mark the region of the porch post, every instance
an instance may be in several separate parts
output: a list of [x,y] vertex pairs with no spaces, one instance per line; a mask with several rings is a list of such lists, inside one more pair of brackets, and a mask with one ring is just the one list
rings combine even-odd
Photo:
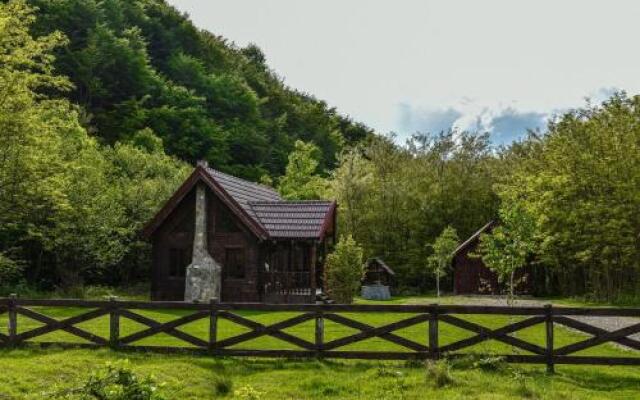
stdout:
[[316,241],[313,241],[310,247],[309,255],[310,261],[309,271],[310,275],[311,296],[310,300],[312,304],[315,302],[317,286],[316,277],[316,255],[317,251],[316,250],[316,245],[317,247]]
[[293,258],[294,244],[293,240],[289,240],[289,246],[287,271],[285,275],[286,286],[285,295],[285,302],[289,304],[289,295],[291,291],[292,281],[292,276],[294,273],[293,262]]

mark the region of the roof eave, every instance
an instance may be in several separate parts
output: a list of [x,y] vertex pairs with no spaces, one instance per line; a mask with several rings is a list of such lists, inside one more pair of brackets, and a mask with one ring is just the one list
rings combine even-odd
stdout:
[[203,181],[221,200],[235,215],[239,217],[242,221],[261,241],[269,238],[268,233],[249,215],[242,208],[206,170],[203,166],[198,165],[192,173],[165,204],[145,226],[143,229],[143,237],[148,240],[162,224],[164,221],[184,198],[195,185],[199,181]]
[[[318,240],[323,240],[326,234],[326,232],[330,223],[333,222],[333,218],[335,214],[337,207],[337,201],[333,200],[331,204],[325,215],[325,218],[316,238]],[[333,229],[335,230],[336,228],[334,225]]]

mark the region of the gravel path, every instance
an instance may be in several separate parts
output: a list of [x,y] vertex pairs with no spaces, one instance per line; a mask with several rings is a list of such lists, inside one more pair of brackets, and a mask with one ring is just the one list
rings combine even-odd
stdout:
[[[577,320],[608,331],[614,331],[640,322],[640,319],[628,317],[601,317],[579,316],[570,316],[570,318]],[[445,298],[446,303],[472,305],[486,305],[507,306],[505,297],[487,296],[454,296]],[[532,298],[517,299],[516,306],[543,306],[550,303],[549,301],[533,299]],[[640,340],[640,333],[629,336],[629,338]],[[625,346],[610,342],[616,346],[622,348],[629,350],[629,348]],[[556,307],[562,307],[562,305],[551,303]],[[570,329],[569,328],[561,326],[566,329]]]

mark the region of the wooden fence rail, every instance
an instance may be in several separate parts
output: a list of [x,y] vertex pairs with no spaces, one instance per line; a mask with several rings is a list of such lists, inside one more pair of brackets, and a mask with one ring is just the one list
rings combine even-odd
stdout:
[[[14,296],[0,299],[0,318],[7,314],[7,333],[0,333],[0,348],[32,344],[43,346],[111,347],[115,349],[161,351],[165,352],[188,351],[212,355],[265,357],[310,357],[390,360],[417,359],[433,359],[464,356],[460,351],[488,340],[495,340],[527,354],[502,354],[507,362],[546,364],[548,370],[553,371],[555,364],[635,365],[640,365],[640,357],[610,357],[575,355],[575,353],[609,342],[613,342],[634,350],[640,350],[640,341],[629,337],[640,332],[640,322],[611,332],[570,317],[587,315],[591,316],[640,317],[640,309],[605,308],[537,307],[513,307],[457,305],[286,305],[276,304],[159,302],[119,301],[113,298],[108,301],[62,300],[40,300],[20,299]],[[346,313],[379,313],[408,314],[406,318],[379,326],[372,326],[341,314]],[[298,350],[254,349],[239,349],[231,347],[265,336],[271,336],[294,346]],[[270,325],[265,325],[238,314],[239,310],[269,312],[296,312],[301,314]],[[347,351],[343,347],[372,338],[379,338],[405,349],[405,351]],[[519,316],[524,318],[499,328],[490,328],[460,317],[465,315]],[[592,336],[574,343],[559,347],[554,346],[554,334],[557,324]],[[471,332],[473,336],[442,345],[439,338],[441,330],[440,322]],[[190,347],[150,346],[140,345],[135,343],[160,333],[169,335]],[[524,340],[511,334],[538,325],[544,325],[544,347]],[[78,315],[60,320],[47,316],[40,310],[44,307],[71,307],[89,310]],[[167,322],[160,322],[141,314],[139,310],[187,310],[187,314]],[[76,325],[108,315],[109,323],[108,336],[99,336]],[[249,331],[219,340],[218,329],[221,318],[249,329]],[[86,343],[52,342],[33,340],[55,331],[62,331],[83,339]],[[185,325],[199,320],[208,320],[209,338],[205,340],[179,329]],[[401,336],[394,332],[426,322],[427,326],[424,343]],[[358,332],[327,341],[325,334],[325,321],[330,321]],[[305,340],[284,330],[314,320],[315,336],[313,341]],[[126,335],[121,334],[121,323],[124,318],[145,326],[142,330]],[[18,315],[40,322],[42,326],[24,331],[18,329]]]

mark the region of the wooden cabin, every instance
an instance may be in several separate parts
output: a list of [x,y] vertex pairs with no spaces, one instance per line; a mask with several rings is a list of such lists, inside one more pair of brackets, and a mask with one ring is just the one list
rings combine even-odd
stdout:
[[210,168],[204,163],[199,163],[193,172],[144,229],[144,235],[152,243],[151,296],[153,300],[184,300],[186,267],[191,263],[195,218],[195,191],[197,184],[206,187],[207,243],[209,253],[222,267],[221,301],[229,302],[312,303],[321,290],[325,256],[329,248],[335,244],[336,203],[329,201],[285,201],[271,188],[231,176]]
[[[504,289],[504,285],[499,283],[497,275],[487,267],[485,265],[480,257],[473,257],[472,255],[477,253],[480,237],[484,233],[490,233],[499,223],[495,221],[491,221],[485,225],[472,235],[465,241],[454,251],[452,263],[454,275],[454,294],[500,294]],[[525,267],[516,274],[516,279],[522,282],[517,286],[516,291],[520,293],[531,293],[533,290],[533,281],[530,267]]]
[[380,257],[374,257],[367,260],[365,264],[365,273],[362,281],[362,285],[379,284],[387,286],[391,286],[395,277],[395,273]]

